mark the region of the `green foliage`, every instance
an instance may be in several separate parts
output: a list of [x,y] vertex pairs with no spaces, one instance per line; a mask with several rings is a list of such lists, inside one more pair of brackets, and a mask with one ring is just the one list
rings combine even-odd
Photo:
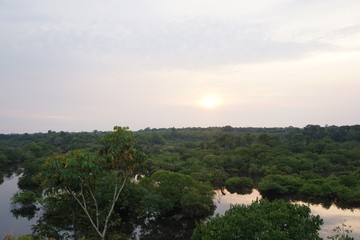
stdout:
[[96,154],[87,152],[83,150],[75,150],[77,151],[72,151],[54,158],[48,159],[44,167],[48,171],[44,171],[42,174],[44,181],[44,185],[50,193],[54,192],[63,191],[72,191],[76,192],[81,190],[83,184],[89,184],[93,183],[105,167],[105,161],[99,158]]
[[27,192],[19,192],[15,193],[13,197],[12,198],[12,202],[14,203],[18,203],[26,205],[30,204],[34,204],[32,203],[36,202],[36,194],[34,192],[30,191],[25,191]]
[[114,131],[107,134],[103,137],[103,147],[99,150],[100,155],[104,157],[109,167],[116,170],[124,170],[130,173],[138,169],[144,160],[144,156],[142,151],[138,143],[137,139],[134,138],[132,133],[126,128],[115,126]]
[[218,189],[221,188],[222,188],[225,186],[227,177],[228,177],[228,173],[222,168],[218,167],[220,168],[215,169],[211,169],[210,171],[211,181],[210,180],[211,185]]
[[182,208],[182,212],[185,216],[192,217],[203,217],[212,214],[215,208],[215,207],[211,198],[207,195],[203,195],[199,193],[194,191],[195,192],[190,192],[183,195],[180,202]]
[[234,192],[241,193],[247,192],[253,188],[254,186],[253,180],[251,178],[243,177],[233,177],[226,180],[226,187],[229,192],[234,193]]
[[11,200],[13,205],[12,204],[12,208],[10,211],[16,218],[21,217],[27,218],[29,220],[33,218],[35,214],[39,209],[36,205],[38,198],[37,194],[31,191],[26,191],[24,192],[18,192],[14,194]]
[[[161,170],[152,174],[151,177],[141,179],[140,184],[150,192],[150,197],[153,198],[154,202],[149,202],[149,197],[145,198],[148,204],[141,206],[146,209],[150,208],[158,211],[151,214],[158,215],[166,213],[181,211],[184,215],[192,217],[206,216],[212,213],[214,209],[214,205],[212,201],[213,192],[211,187],[196,181],[188,175]],[[160,205],[161,201],[166,204]]]
[[313,180],[305,181],[303,185],[300,189],[300,191],[303,195],[308,196],[310,196],[317,197],[321,195],[323,181],[316,179],[318,180]]
[[272,147],[276,146],[280,144],[280,140],[279,138],[266,133],[265,133],[258,135],[258,141],[260,144],[264,144]]
[[55,198],[65,198],[61,195],[66,195],[74,200],[81,208],[90,224],[101,239],[105,239],[106,234],[111,222],[110,218],[113,213],[115,205],[129,177],[133,175],[143,159],[143,156],[137,145],[137,143],[127,128],[114,127],[114,131],[106,135],[103,140],[104,145],[97,154],[81,150],[71,151],[63,155],[48,160],[44,167],[43,176],[46,193],[50,200]]
[[[160,129],[146,129],[131,133],[127,128],[115,127],[113,132],[108,133],[96,131],[76,133],[48,131],[48,133],[0,135],[0,183],[2,175],[9,176],[19,166],[24,169],[19,180],[19,186],[22,192],[33,191],[38,198],[46,189],[47,207],[52,219],[72,223],[61,225],[66,229],[72,231],[68,226],[73,225],[91,234],[95,232],[85,224],[87,217],[81,208],[75,209],[78,203],[66,196],[64,186],[70,187],[77,197],[81,197],[81,188],[87,198],[86,203],[93,208],[89,210],[90,215],[96,212],[88,186],[92,186],[99,207],[109,206],[113,195],[111,190],[115,182],[122,183],[126,175],[130,178],[137,172],[150,176],[161,169],[189,176],[196,182],[211,184],[214,189],[223,189],[229,176],[250,177],[263,194],[267,196],[291,198],[303,197],[329,205],[333,203],[341,207],[358,206],[360,202],[360,125],[338,127],[334,126],[321,127],[317,125],[309,125],[304,128],[236,128],[231,126],[206,128]],[[127,181],[113,211],[124,216],[160,216],[182,212],[186,215],[198,214],[196,205],[205,212],[208,204],[203,196],[208,196],[193,187],[175,191],[173,197],[166,194],[171,187],[157,186],[151,177],[145,177],[140,186]],[[63,208],[72,209],[71,217],[60,216]],[[111,215],[111,223],[118,222],[119,216]],[[57,199],[58,204],[48,204],[50,198]],[[143,150],[147,155],[147,160],[143,163]],[[100,218],[104,219],[106,214],[102,213]],[[59,227],[53,231],[62,231]],[[191,182],[183,180],[187,185]],[[182,188],[173,184],[178,189]]]
[[140,202],[140,206],[137,210],[137,215],[141,217],[157,217],[163,215],[164,215],[172,210],[173,210],[174,206],[173,202],[169,199],[165,198],[162,196],[158,194],[150,192],[144,195]]
[[24,169],[21,176],[20,177],[18,182],[18,186],[21,190],[25,191],[29,190],[38,193],[38,195],[41,195],[41,190],[42,192],[41,185],[41,181],[42,181],[39,175],[39,171],[41,170],[42,166],[44,163],[44,159],[42,158],[37,158],[33,159],[24,161],[21,165]]
[[300,178],[296,176],[288,175],[267,175],[260,181],[259,186],[258,188],[261,194],[267,196],[276,196],[289,195],[297,193],[302,185],[302,182]]
[[308,207],[290,203],[280,200],[272,202],[262,200],[254,202],[249,206],[245,206],[241,205],[233,206],[226,212],[224,216],[216,216],[200,223],[195,229],[193,233],[192,240],[220,240],[225,239],[229,240],[238,239],[249,240],[253,239],[280,240],[287,240],[320,239],[318,232],[323,221],[320,217],[311,215]]
[[10,161],[9,161],[7,156],[5,152],[3,151],[5,150],[0,149],[0,169],[4,167],[2,166],[6,166]]

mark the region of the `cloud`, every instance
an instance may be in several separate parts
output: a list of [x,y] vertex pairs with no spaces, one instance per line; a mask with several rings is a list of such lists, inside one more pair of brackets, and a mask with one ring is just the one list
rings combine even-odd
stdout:
[[326,49],[330,46],[314,41],[305,42],[287,41],[279,41],[272,38],[270,32],[266,30],[267,26],[259,24],[245,24],[202,18],[186,18],[188,19],[164,20],[154,20],[147,22],[136,22],[130,23],[122,22],[114,24],[108,21],[97,21],[83,25],[72,25],[65,22],[60,24],[34,23],[31,27],[32,31],[25,30],[21,33],[10,29],[8,37],[0,41],[0,49],[2,48],[3,56],[7,56],[7,66],[22,64],[26,67],[46,66],[50,64],[57,65],[83,58],[85,62],[89,59],[105,59],[105,62],[116,62],[127,65],[135,62],[143,66],[154,67],[208,67],[223,64],[229,64],[259,62],[281,59],[299,58],[312,51],[322,49]]
[[[96,124],[101,124],[109,129],[120,121],[137,128],[142,128],[152,124],[158,126],[209,124],[235,124],[241,120],[250,125],[291,121],[300,122],[302,116],[314,116],[313,119],[325,119],[313,113],[317,107],[323,107],[325,116],[332,118],[331,106],[336,106],[338,119],[355,122],[360,118],[356,112],[349,115],[352,108],[342,107],[358,100],[358,77],[359,47],[359,1],[322,0],[306,1],[291,0],[217,1],[206,1],[126,0],[122,1],[70,0],[1,0],[0,5],[0,82],[0,111],[16,111],[22,114],[22,129],[26,129],[27,122],[36,123],[37,129],[43,128],[54,129],[53,124],[65,123],[73,129],[83,121],[91,128],[100,128]],[[223,112],[203,113],[192,104],[203,95],[219,95],[224,99]],[[7,116],[8,123],[13,119]],[[341,97],[337,92],[340,88]]]
[[267,62],[288,59],[298,59],[320,50],[331,51],[337,48],[336,41],[332,41],[325,35],[332,31],[335,33],[357,31],[356,23],[351,29],[340,30],[339,26],[351,23],[351,19],[342,20],[335,16],[339,23],[329,30],[328,20],[333,21],[333,10],[328,6],[339,7],[342,16],[345,9],[357,5],[355,2],[339,5],[339,1],[332,1],[326,5],[324,1],[301,2],[285,0],[271,1],[257,0],[250,4],[231,0],[219,3],[215,1],[185,1],[177,2],[155,1],[151,3],[141,0],[133,1],[108,1],[101,3],[94,1],[47,1],[39,0],[32,4],[18,0],[17,4],[4,1],[0,19],[0,27],[4,30],[0,42],[0,51],[6,60],[6,70],[18,64],[32,69],[44,66],[74,65],[80,67],[79,62],[83,62],[91,67],[104,64],[119,67],[123,70],[136,67],[147,68],[206,68],[227,64]]

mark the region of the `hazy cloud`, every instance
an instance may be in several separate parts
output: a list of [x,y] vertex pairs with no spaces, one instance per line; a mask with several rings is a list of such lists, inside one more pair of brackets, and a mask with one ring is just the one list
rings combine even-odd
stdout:
[[[360,101],[359,83],[360,39],[360,2],[356,0],[343,1],[337,0],[326,1],[272,0],[238,1],[234,0],[214,1],[195,1],[135,0],[131,1],[59,0],[0,0],[0,118],[3,132],[19,131],[27,126],[34,131],[65,126],[73,131],[82,126],[89,130],[119,124],[140,128],[149,126],[232,125],[300,125],[304,123],[354,123],[360,120],[360,115],[353,112],[354,102]],[[223,106],[210,112],[200,111],[195,103],[204,95],[212,95],[223,98]],[[9,116],[4,113],[12,111],[23,114]],[[74,116],[74,124],[65,116]],[[339,114],[333,114],[334,107]],[[337,89],[343,89],[340,95]]]

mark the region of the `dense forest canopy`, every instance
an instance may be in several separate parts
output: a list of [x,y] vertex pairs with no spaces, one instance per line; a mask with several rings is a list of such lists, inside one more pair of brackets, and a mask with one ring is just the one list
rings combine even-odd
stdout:
[[[360,207],[360,125],[348,126],[327,126],[309,125],[303,128],[288,127],[284,128],[238,128],[229,126],[204,128],[193,128],[145,129],[133,132],[128,139],[136,139],[136,144],[145,157],[138,165],[132,175],[142,176],[139,182],[121,178],[127,182],[114,207],[114,214],[109,218],[113,227],[108,233],[111,237],[128,235],[132,232],[120,234],[113,230],[115,225],[121,228],[120,222],[126,221],[139,223],[145,219],[160,219],[165,216],[200,219],[210,215],[214,209],[211,189],[227,189],[232,192],[244,193],[251,192],[255,186],[266,199],[299,199],[321,203],[325,206],[329,206],[333,203],[342,208]],[[83,163],[75,166],[74,170],[86,171],[99,177],[89,179],[88,185],[78,186],[67,195],[86,196],[81,187],[93,186],[88,191],[90,200],[83,199],[83,203],[90,203],[91,198],[99,197],[97,208],[106,205],[107,199],[111,199],[109,189],[103,185],[111,186],[111,178],[116,172],[108,166],[97,165],[104,153],[106,142],[113,132],[60,132],[48,131],[48,133],[22,134],[0,134],[0,175],[8,175],[20,167],[22,175],[19,181],[20,192],[14,196],[13,202],[22,203],[24,209],[37,209],[31,203],[41,198],[44,190],[49,189],[46,180],[50,170],[56,173],[59,169],[49,167],[52,160],[55,167],[64,163],[64,172],[72,159],[82,159]],[[96,237],[96,231],[86,224],[86,214],[75,208],[76,198],[72,199],[65,195],[53,194],[42,200],[46,213],[33,231],[40,236],[61,238],[59,229],[72,231],[76,237]],[[131,158],[128,154],[135,149],[130,146],[125,152],[113,144],[111,149]],[[148,230],[143,232],[144,239],[149,239],[163,230]],[[60,214],[64,207],[72,209],[69,217]],[[29,212],[22,209],[14,209],[14,213],[29,216]],[[93,171],[96,165],[102,171]],[[144,228],[152,224],[150,220]],[[178,185],[172,183],[175,178]],[[77,190],[80,195],[74,195]]]

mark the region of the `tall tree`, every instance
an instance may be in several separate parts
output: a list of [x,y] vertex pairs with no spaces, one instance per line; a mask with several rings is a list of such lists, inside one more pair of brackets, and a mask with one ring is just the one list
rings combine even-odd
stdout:
[[143,155],[131,133],[128,128],[114,127],[114,131],[106,135],[103,139],[103,147],[96,153],[90,153],[83,150],[71,151],[56,158],[50,159],[46,162],[45,166],[46,170],[44,174],[45,184],[48,196],[55,197],[66,194],[73,198],[81,208],[100,239],[104,240],[110,224],[112,214],[116,203],[128,179],[135,174],[143,159]]

